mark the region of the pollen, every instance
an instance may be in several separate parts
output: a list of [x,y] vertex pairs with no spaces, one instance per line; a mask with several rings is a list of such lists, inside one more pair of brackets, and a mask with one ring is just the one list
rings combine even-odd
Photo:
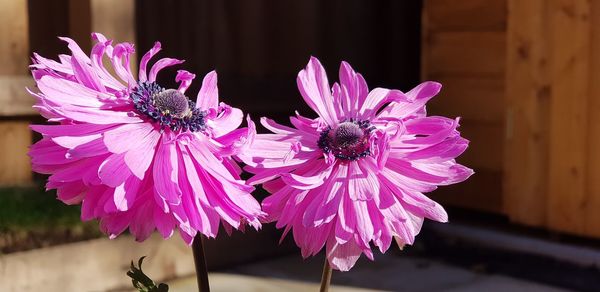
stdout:
[[358,124],[351,122],[343,122],[337,127],[334,133],[334,138],[333,140],[334,144],[340,147],[346,147],[351,146],[359,142],[364,135],[364,131],[360,127]]
[[187,97],[183,94],[177,90],[173,89],[167,89],[152,96],[152,101],[154,106],[160,111],[164,114],[169,114],[174,117],[181,118],[187,116],[191,114],[189,107],[189,101]]
[[130,96],[134,104],[135,109],[140,113],[159,124],[162,128],[169,128],[175,132],[186,131],[196,132],[205,130],[207,126],[205,120],[206,116],[206,112],[196,107],[196,104],[179,91],[174,89],[166,89],[162,87],[154,82],[140,82],[136,88],[131,92]]
[[369,144],[369,138],[373,128],[369,121],[362,121],[350,120],[341,123],[334,127],[329,127],[322,131],[319,139],[317,143],[324,153],[331,153],[337,158],[343,160],[357,160],[371,154]]

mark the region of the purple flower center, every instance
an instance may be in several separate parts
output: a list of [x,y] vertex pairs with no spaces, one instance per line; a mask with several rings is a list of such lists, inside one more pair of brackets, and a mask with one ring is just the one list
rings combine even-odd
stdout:
[[329,127],[322,131],[317,145],[322,149],[324,153],[331,153],[337,158],[344,160],[357,160],[363,157],[370,155],[369,139],[371,131],[373,129],[369,121],[361,121],[350,120],[341,123],[334,128]]
[[364,131],[360,127],[359,125],[352,122],[344,122],[337,126],[334,132],[333,137],[333,143],[341,147],[350,147],[359,143],[364,135]]
[[174,89],[165,89],[154,82],[140,82],[136,88],[129,94],[134,104],[135,109],[141,114],[146,116],[163,127],[167,127],[176,132],[185,131],[202,131],[206,129],[206,112],[196,108],[196,104],[180,92]]
[[152,100],[155,107],[159,110],[165,115],[169,114],[175,117],[182,118],[182,117],[191,115],[192,113],[189,109],[189,99],[179,91],[174,89],[168,89],[151,96]]

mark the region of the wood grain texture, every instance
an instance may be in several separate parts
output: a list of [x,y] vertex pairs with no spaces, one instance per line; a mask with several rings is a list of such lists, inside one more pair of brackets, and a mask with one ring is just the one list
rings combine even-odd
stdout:
[[443,76],[435,80],[443,85],[441,92],[427,104],[429,114],[440,115],[440,114],[452,117],[462,116],[463,121],[469,123],[473,122],[496,123],[504,122],[505,112],[504,108],[505,84],[504,78],[459,77],[451,76]]
[[588,104],[590,84],[590,46],[591,40],[590,1],[584,0],[551,0],[549,10],[552,32],[549,44],[552,49],[552,60],[550,69],[552,82],[550,120],[550,154],[548,198],[547,202],[548,212],[548,224],[553,229],[580,234],[584,234],[585,228],[585,211],[589,194],[586,188],[588,116]]
[[505,46],[506,36],[505,32],[491,31],[484,31],[482,32],[451,32],[429,33],[423,44],[424,54],[427,54],[427,69],[428,75],[432,78],[438,78],[442,76],[487,77],[492,77],[503,78],[505,70]]
[[548,153],[550,101],[551,90],[549,76],[547,43],[548,25],[545,12],[547,0],[522,1],[518,0],[509,0],[508,5],[508,12],[506,86],[507,128],[504,143],[504,210],[511,220],[529,225],[542,226],[546,223],[546,203],[548,196]]
[[0,104],[3,104],[0,108],[0,116],[9,117],[30,115],[34,115],[36,113],[32,107],[35,101],[34,97],[29,94],[26,90],[27,87],[35,91],[35,84],[32,78],[28,76],[14,76],[0,75]]
[[427,12],[429,29],[433,31],[506,31],[506,0],[425,0],[424,3],[424,8]]
[[460,131],[462,135],[471,141],[470,147],[457,161],[475,169],[475,173],[468,181],[454,186],[443,188],[431,194],[434,198],[451,205],[496,213],[502,213],[502,188],[504,117],[506,38],[506,0],[485,1],[481,0],[451,1],[447,0],[425,0],[422,18],[422,43],[421,74],[422,80],[434,80],[442,83],[443,88],[439,96],[432,100],[428,106],[428,113],[433,115],[462,116]]
[[2,121],[0,124],[0,186],[13,186],[30,184],[32,176],[29,159],[27,153],[32,140],[32,134],[28,126],[29,122],[15,121]]
[[111,38],[116,42],[127,42],[136,43],[135,23],[135,0],[90,0],[91,18],[91,30],[94,32],[100,32]]
[[[91,32],[100,32],[115,42],[127,42],[135,44],[137,41],[136,37],[135,14],[135,0],[90,0]],[[140,48],[136,47],[136,52],[130,58],[130,66],[132,73],[136,76],[138,69],[137,62],[138,60],[137,55],[143,50],[150,48]],[[107,58],[104,58],[105,67],[112,68]]]
[[3,39],[0,43],[0,75],[24,75],[28,73],[29,56],[28,25],[27,0],[0,0],[0,35]]
[[591,73],[588,77],[592,79],[590,82],[590,97],[588,105],[588,132],[587,137],[588,141],[587,152],[588,157],[586,182],[588,195],[589,196],[585,202],[585,224],[584,229],[585,233],[600,238],[600,198],[600,114],[600,82],[597,80],[600,74],[600,2],[594,1],[591,8],[591,25],[592,29],[591,42]]
[[458,161],[468,166],[477,170],[486,169],[501,172],[503,163],[503,150],[502,137],[504,133],[504,127],[502,123],[485,123],[474,121],[461,121],[461,125],[459,128],[461,135],[470,141],[469,148],[459,157]]
[[[0,0],[0,35],[3,39],[0,43],[0,100],[2,104],[0,111],[0,116],[11,116],[31,113],[31,99],[25,91],[25,85],[30,84],[27,76],[28,72],[29,57],[28,20],[28,2],[24,0]],[[17,121],[0,121],[0,186],[9,186],[29,184],[32,176],[27,151],[32,139],[27,122]]]

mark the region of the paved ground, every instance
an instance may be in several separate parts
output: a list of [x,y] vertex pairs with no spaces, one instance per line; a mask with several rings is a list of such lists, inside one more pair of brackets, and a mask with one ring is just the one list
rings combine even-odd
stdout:
[[[405,257],[394,254],[378,255],[375,262],[361,259],[355,268],[346,273],[334,272],[332,280],[333,286],[331,291],[539,291],[549,292],[566,290],[546,285],[500,275],[488,274],[478,272],[476,267],[471,270],[455,267],[433,260],[416,257]],[[318,291],[318,283],[321,271],[322,257],[302,261],[299,255],[294,255],[240,266],[210,274],[212,291]],[[195,278],[186,278],[169,282],[172,292],[178,292],[197,291]]]

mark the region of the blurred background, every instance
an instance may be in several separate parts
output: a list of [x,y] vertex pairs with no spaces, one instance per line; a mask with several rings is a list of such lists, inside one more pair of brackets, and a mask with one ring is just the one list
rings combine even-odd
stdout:
[[[55,36],[71,36],[88,52],[91,47],[90,32],[101,32],[111,39],[136,43],[138,58],[158,40],[164,45],[162,55],[188,60],[180,67],[160,73],[160,84],[174,84],[174,70],[183,68],[198,75],[190,90],[195,97],[202,75],[217,69],[221,99],[257,118],[265,115],[284,123],[294,110],[312,116],[296,89],[295,77],[311,55],[320,58],[331,80],[336,80],[340,61],[346,60],[365,77],[371,89],[379,86],[407,91],[425,79],[442,82],[442,92],[428,104],[429,115],[462,116],[460,131],[472,142],[460,162],[475,169],[475,174],[465,183],[436,190],[430,196],[448,208],[450,224],[426,223],[416,245],[376,256],[376,262],[360,261],[351,273],[334,273],[333,282],[339,291],[369,289],[395,291],[560,291],[565,290],[600,291],[600,82],[594,80],[600,76],[600,2],[584,0],[489,0],[333,1],[103,0],[0,0],[0,291],[78,291],[113,291],[129,287],[125,274],[129,261],[146,254],[149,274],[173,284],[175,291],[193,291],[191,252],[176,238],[167,242],[155,237],[140,245],[127,236],[111,241],[102,237],[95,222],[80,223],[78,206],[64,206],[43,188],[44,177],[32,174],[26,150],[37,138],[27,125],[44,122],[31,107],[33,100],[23,88],[35,86],[27,70],[33,51],[51,59],[69,51]],[[220,238],[207,243],[216,291],[303,291],[317,288],[323,255],[303,262],[290,237],[278,246],[280,232],[270,225],[261,232]]]

